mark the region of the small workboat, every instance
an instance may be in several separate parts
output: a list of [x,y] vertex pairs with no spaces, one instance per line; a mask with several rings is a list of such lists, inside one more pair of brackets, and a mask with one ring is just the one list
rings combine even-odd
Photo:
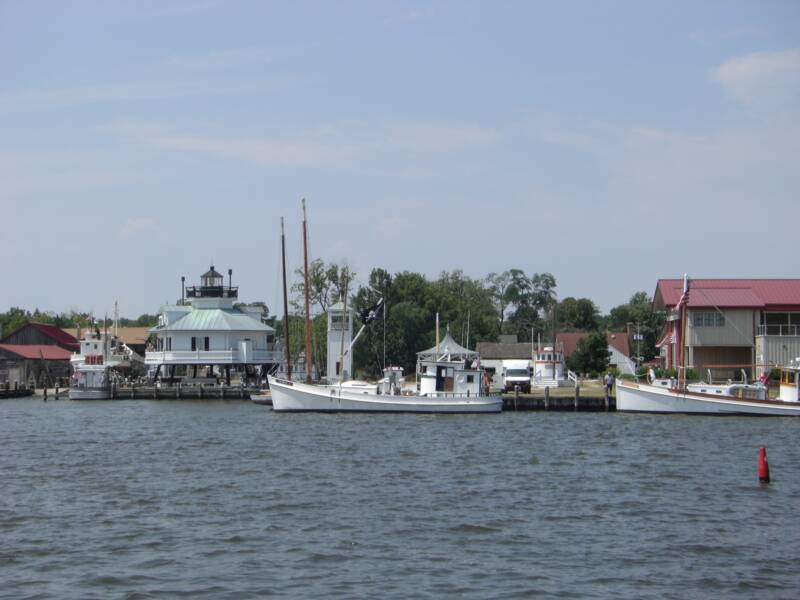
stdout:
[[616,398],[617,411],[626,412],[772,416],[800,416],[800,390],[798,386],[800,371],[800,358],[780,371],[779,395],[774,398],[769,398],[766,377],[755,383],[733,382],[720,385],[707,383],[682,384],[676,379],[656,379],[650,374],[647,384],[618,380]]

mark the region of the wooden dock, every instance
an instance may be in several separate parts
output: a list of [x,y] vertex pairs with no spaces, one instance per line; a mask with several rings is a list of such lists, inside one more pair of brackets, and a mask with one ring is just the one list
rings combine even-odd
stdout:
[[547,388],[536,390],[530,394],[511,393],[503,395],[503,411],[540,411],[585,412],[608,412],[616,410],[615,394],[606,395],[602,389],[594,388],[583,394],[579,386],[574,388],[561,388],[554,390]]
[[11,388],[13,387],[7,386],[9,387],[0,387],[0,399],[5,399],[25,397],[31,396],[34,394],[34,390],[32,388],[18,387]]
[[161,386],[143,385],[122,387],[112,386],[111,394],[112,399],[119,400],[133,399],[150,400],[249,400],[251,393],[256,393],[258,389],[239,386]]

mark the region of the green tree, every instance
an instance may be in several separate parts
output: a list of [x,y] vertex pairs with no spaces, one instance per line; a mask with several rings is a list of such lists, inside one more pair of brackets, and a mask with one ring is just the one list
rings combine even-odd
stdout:
[[[314,259],[309,264],[309,302],[313,310],[314,305],[319,306],[319,312],[325,313],[329,306],[337,302],[341,299],[346,281],[348,288],[352,287],[356,275],[349,267],[332,264],[327,264],[321,259]],[[292,304],[298,312],[304,312],[305,277],[303,269],[299,268],[295,270],[297,281],[290,287],[293,294]]]
[[596,331],[579,341],[576,348],[566,361],[569,369],[579,373],[599,373],[605,370],[608,366],[611,355],[606,337],[602,332]]
[[593,331],[599,329],[599,311],[594,302],[587,298],[583,298],[577,299],[572,297],[568,297],[557,304],[558,329],[561,331]]
[[502,332],[505,320],[505,315],[507,307],[510,301],[509,296],[509,288],[511,281],[511,276],[509,271],[504,271],[500,273],[490,273],[486,278],[487,288],[489,292],[496,309],[498,317],[498,332]]
[[[628,303],[613,307],[605,320],[607,328],[612,331],[626,331],[629,323],[635,335],[637,326],[642,337],[638,342],[640,355],[646,362],[657,355],[657,337],[663,329],[665,321],[665,313],[652,311],[652,298],[643,290],[632,295]],[[634,350],[638,347],[635,340],[633,346]]]

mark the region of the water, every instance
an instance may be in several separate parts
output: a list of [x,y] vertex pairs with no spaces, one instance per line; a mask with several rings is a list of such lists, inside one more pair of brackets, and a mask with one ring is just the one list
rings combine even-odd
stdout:
[[[633,416],[610,414],[518,413],[477,416],[347,415],[278,414],[246,402],[47,402],[27,399],[0,402],[0,598],[441,598],[610,598],[797,598],[800,591],[800,527],[796,512],[800,496],[800,419]],[[757,448],[767,446],[774,483],[763,487],[757,480]]]

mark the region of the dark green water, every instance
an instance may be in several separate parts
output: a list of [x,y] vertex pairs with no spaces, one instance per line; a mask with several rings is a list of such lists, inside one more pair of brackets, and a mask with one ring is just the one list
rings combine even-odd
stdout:
[[[44,402],[27,399],[0,402],[0,598],[9,598],[499,598],[795,598],[800,596],[800,528],[796,510],[800,502],[800,419],[681,417],[606,414],[530,413],[472,416],[274,414],[267,408],[240,402]],[[757,483],[757,449],[767,445],[774,482],[767,487]]]

